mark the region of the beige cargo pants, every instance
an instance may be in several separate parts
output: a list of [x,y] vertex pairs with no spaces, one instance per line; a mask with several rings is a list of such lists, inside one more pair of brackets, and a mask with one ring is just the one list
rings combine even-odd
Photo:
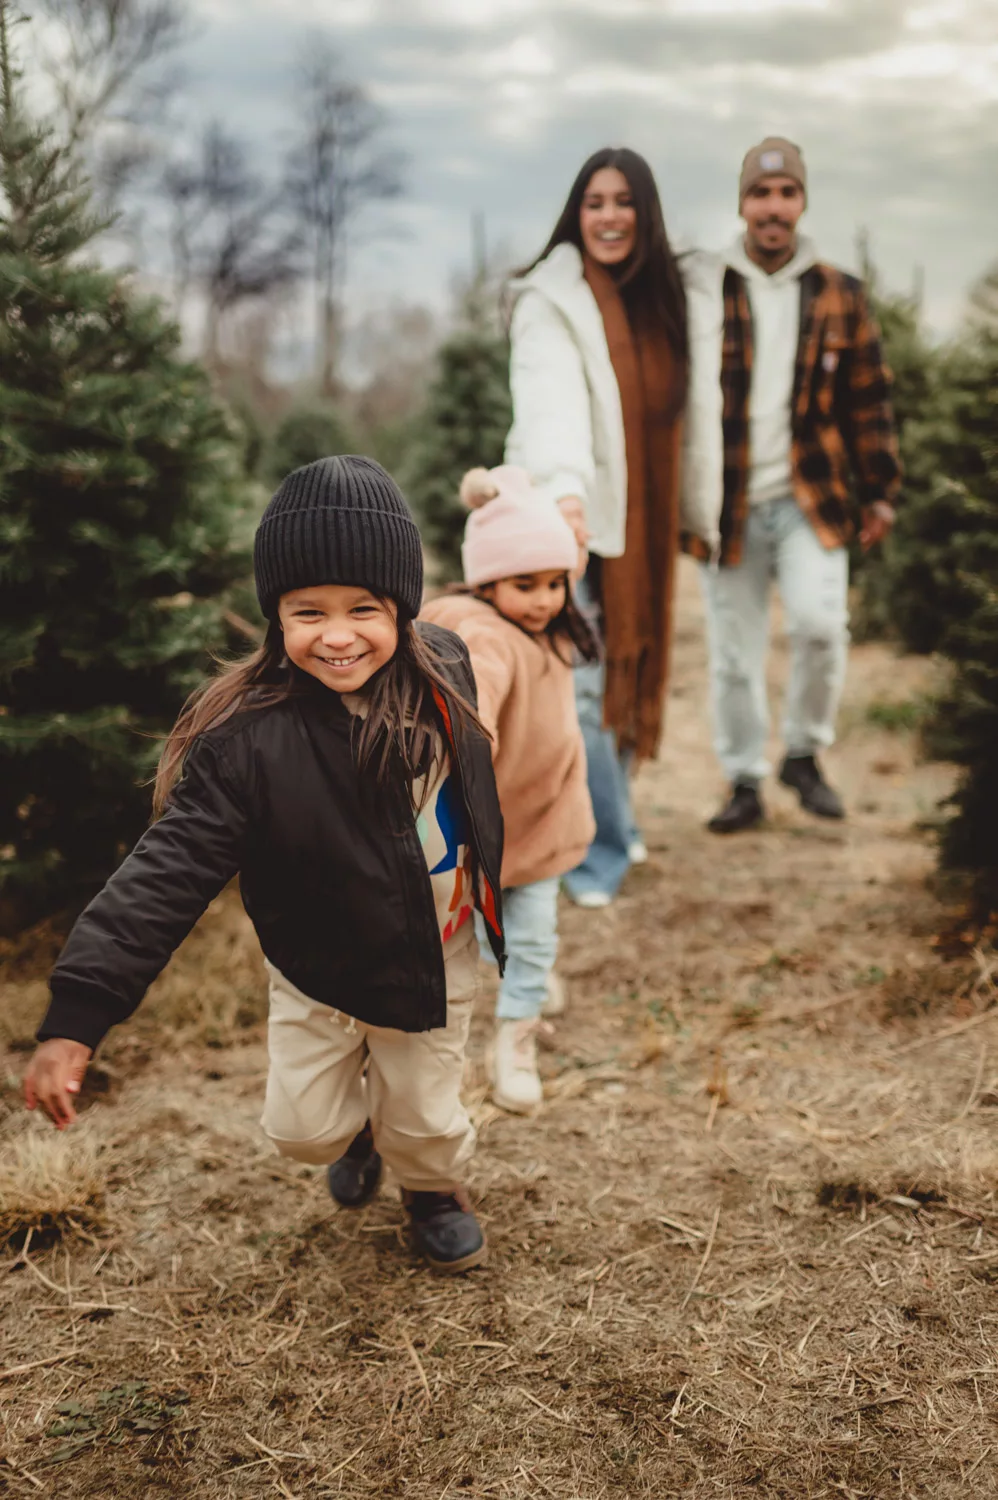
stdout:
[[420,1191],[444,1191],[463,1183],[462,1171],[474,1151],[475,1131],[460,1099],[466,1047],[474,999],[479,987],[478,945],[468,922],[444,948],[448,1003],[446,1026],[417,1034],[368,1025],[307,997],[270,964],[269,1067],[262,1127],[282,1155],[307,1163],[324,1166],[338,1159],[370,1118],[376,1147],[402,1187]]

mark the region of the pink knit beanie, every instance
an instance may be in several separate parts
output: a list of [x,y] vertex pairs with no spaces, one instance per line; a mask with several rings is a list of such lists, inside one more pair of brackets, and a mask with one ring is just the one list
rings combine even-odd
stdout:
[[553,569],[571,571],[577,563],[578,549],[574,533],[556,506],[534,488],[528,473],[516,465],[502,465],[487,471],[481,468],[468,471],[461,482],[461,500],[471,511],[466,526],[462,555],[465,583],[476,587],[502,579]]

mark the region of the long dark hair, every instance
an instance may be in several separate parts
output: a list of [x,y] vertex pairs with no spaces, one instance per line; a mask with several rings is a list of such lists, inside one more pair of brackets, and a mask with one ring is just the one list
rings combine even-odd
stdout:
[[557,245],[568,242],[583,251],[579,217],[586,189],[595,173],[605,168],[617,168],[627,180],[636,210],[636,238],[634,252],[621,266],[608,268],[618,284],[630,317],[663,329],[685,376],[688,359],[688,340],[685,290],[667,234],[660,198],[650,166],[640,154],[625,147],[605,147],[591,155],[581,168],[548,241],[538,257],[518,274],[524,275],[545,259]]
[[[418,635],[411,617],[398,613],[398,646],[392,658],[371,680],[367,711],[356,736],[355,749],[360,772],[371,772],[378,783],[384,782],[397,755],[410,790],[417,779],[423,778],[423,798],[429,795],[431,773],[440,753],[442,724],[434,693],[442,696],[453,719],[489,738],[472,706],[459,694],[445,676],[435,651]],[[242,711],[262,709],[310,690],[311,679],[293,667],[285,654],[283,634],[277,621],[270,620],[263,643],[243,660],[221,664],[217,675],[191,695],[166,740],[155,778],[153,804],[157,817],[165,810],[171,792],[182,774],[183,760],[197,738]]]

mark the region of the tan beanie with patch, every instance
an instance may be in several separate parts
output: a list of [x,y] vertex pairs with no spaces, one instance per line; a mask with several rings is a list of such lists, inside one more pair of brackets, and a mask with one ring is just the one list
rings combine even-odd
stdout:
[[747,152],[742,165],[739,184],[739,208],[748,191],[767,176],[784,175],[798,182],[804,192],[806,202],[807,190],[807,173],[802,153],[799,147],[785,138],[777,137],[768,137]]

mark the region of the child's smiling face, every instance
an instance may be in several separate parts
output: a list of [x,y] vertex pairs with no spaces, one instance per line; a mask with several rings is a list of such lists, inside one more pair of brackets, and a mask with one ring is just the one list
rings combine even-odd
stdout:
[[564,570],[544,570],[539,572],[503,579],[483,587],[481,591],[507,619],[532,634],[542,634],[565,607],[567,588],[567,577]]
[[277,610],[287,655],[293,664],[339,694],[359,691],[394,655],[398,645],[397,606],[393,600],[381,599],[362,587],[330,584],[294,590],[282,596]]

